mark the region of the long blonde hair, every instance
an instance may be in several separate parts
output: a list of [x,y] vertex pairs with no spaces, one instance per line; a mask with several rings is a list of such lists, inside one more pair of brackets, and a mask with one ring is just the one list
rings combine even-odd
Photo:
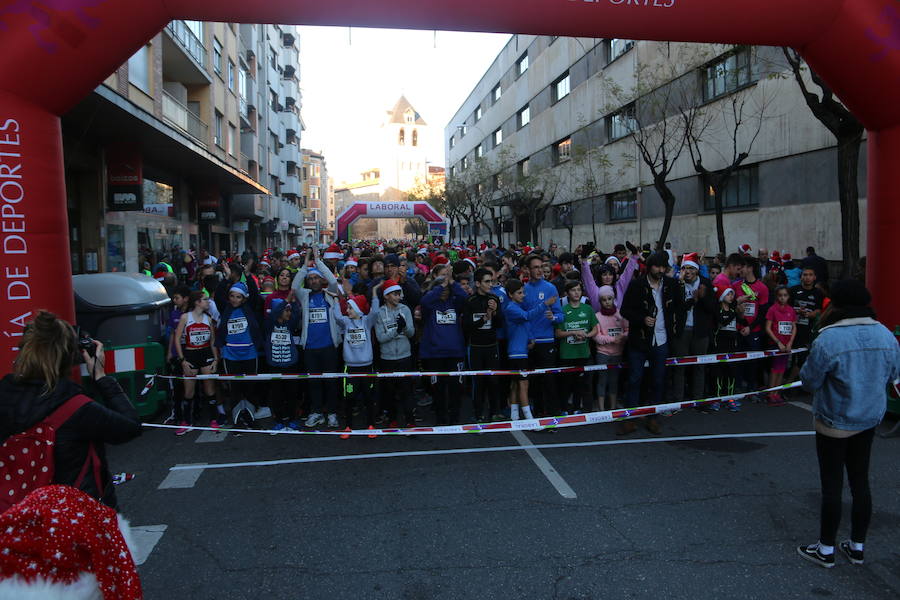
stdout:
[[77,341],[73,327],[68,323],[51,312],[41,310],[32,321],[27,324],[24,330],[20,349],[14,363],[13,373],[16,380],[40,380],[44,382],[43,394],[48,394],[54,389],[60,380],[67,377],[77,355]]

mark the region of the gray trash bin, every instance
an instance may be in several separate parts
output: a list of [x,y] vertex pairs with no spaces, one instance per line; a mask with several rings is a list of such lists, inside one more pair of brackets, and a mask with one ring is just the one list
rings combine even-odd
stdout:
[[140,274],[115,272],[77,275],[73,276],[77,324],[93,337],[108,346],[124,346],[162,341],[168,312],[163,309],[171,302],[162,284],[150,277]]

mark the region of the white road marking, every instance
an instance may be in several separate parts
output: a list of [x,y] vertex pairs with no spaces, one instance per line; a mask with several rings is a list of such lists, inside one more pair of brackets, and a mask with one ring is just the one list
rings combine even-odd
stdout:
[[155,546],[160,540],[167,528],[167,525],[150,525],[148,526],[131,526],[131,534],[136,548],[133,554],[133,558],[136,565],[140,566],[148,559]]
[[[170,472],[176,472],[212,469],[249,467],[346,461],[385,458],[395,458],[419,456],[447,455],[518,451],[526,450],[521,445],[507,446],[418,451],[391,452],[344,455],[230,463],[187,465],[177,465],[170,468]],[[640,438],[533,445],[536,449],[549,449],[649,443],[718,439],[765,438],[770,437],[790,437],[814,435],[815,431],[804,431],[698,435],[692,436]]]
[[224,440],[227,436],[227,432],[221,431],[208,431],[204,430],[200,434],[195,441],[195,443],[207,443],[220,442]]
[[524,449],[535,464],[562,497],[569,499],[574,499],[578,497],[575,492],[522,431],[513,431],[512,435],[520,445]]
[[192,488],[196,483],[203,471],[207,467],[206,463],[177,465],[171,469],[169,473],[157,488],[159,489],[184,488]]
[[789,404],[800,408],[805,410],[809,412],[812,412],[812,406],[809,404],[804,402],[798,401],[789,401]]

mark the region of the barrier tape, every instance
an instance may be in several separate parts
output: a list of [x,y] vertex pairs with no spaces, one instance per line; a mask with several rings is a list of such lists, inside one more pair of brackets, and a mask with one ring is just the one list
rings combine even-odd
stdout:
[[[612,363],[614,364],[588,365],[581,367],[560,367],[523,370],[467,370],[440,372],[421,371],[413,372],[339,373],[261,374],[231,375],[209,374],[186,376],[145,374],[145,378],[152,379],[158,377],[164,379],[240,381],[249,381],[335,379],[350,378],[378,378],[472,376],[523,376],[602,371],[626,368],[628,363]],[[666,366],[683,366],[745,361],[777,356],[806,352],[807,348],[792,349],[789,353],[777,350],[725,353],[666,358]]]
[[238,433],[250,433],[272,435],[320,435],[383,436],[434,435],[509,432],[520,430],[542,430],[621,421],[625,420],[669,413],[714,402],[725,402],[753,395],[790,389],[801,386],[800,381],[756,391],[691,401],[587,413],[575,415],[485,423],[424,427],[350,430],[352,431],[330,430],[325,431],[284,429],[279,431],[251,429],[220,428],[142,423],[145,427],[164,429],[181,429]]

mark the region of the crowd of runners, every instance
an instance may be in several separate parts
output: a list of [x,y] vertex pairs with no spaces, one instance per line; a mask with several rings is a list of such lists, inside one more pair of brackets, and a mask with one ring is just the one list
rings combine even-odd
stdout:
[[[285,373],[396,372],[536,369],[626,362],[629,368],[526,376],[457,376],[250,381],[174,380],[171,422],[180,424],[179,435],[193,425],[254,427],[261,414],[273,413],[275,430],[325,427],[335,429],[413,426],[425,420],[440,425],[460,422],[462,402],[469,401],[476,422],[560,415],[727,395],[772,387],[796,376],[805,353],[787,354],[764,360],[665,369],[666,357],[774,349],[785,351],[808,346],[828,297],[828,264],[810,247],[801,261],[786,253],[742,246],[732,255],[677,254],[668,246],[656,252],[625,242],[603,251],[591,243],[563,252],[553,243],[546,249],[520,244],[507,248],[492,245],[391,242],[355,242],[316,247],[226,255],[182,253],[178,267],[158,257],[151,273],[164,283],[173,301],[166,341],[171,372],[176,375]],[[703,404],[703,411],[741,410],[740,400]],[[781,393],[744,397],[774,406],[785,403]],[[654,416],[644,420],[648,430],[658,434],[661,423]],[[630,434],[636,427],[632,420],[619,423],[618,434]]]

